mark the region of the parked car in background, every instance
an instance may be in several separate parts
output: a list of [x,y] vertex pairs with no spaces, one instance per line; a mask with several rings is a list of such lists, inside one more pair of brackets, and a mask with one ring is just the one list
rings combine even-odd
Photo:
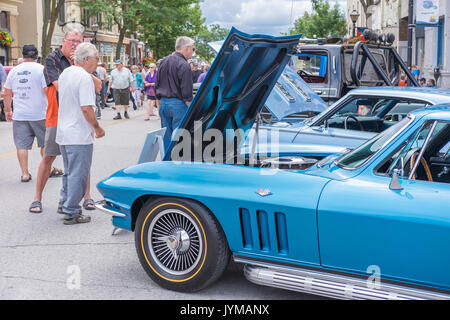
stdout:
[[[175,138],[169,146],[163,161],[139,164],[120,170],[96,185],[105,199],[95,207],[113,216],[114,226],[135,232],[135,245],[142,267],[154,281],[164,288],[184,292],[198,291],[214,283],[224,272],[230,259],[245,264],[245,276],[255,283],[338,298],[369,299],[450,299],[450,250],[447,245],[450,241],[450,106],[424,108],[407,115],[387,126],[382,119],[373,122],[386,125],[385,130],[352,151],[318,160],[313,158],[297,157],[299,166],[291,166],[283,170],[262,167],[257,164],[236,162],[240,150],[236,140],[244,140],[287,63],[298,40],[295,36],[273,37],[260,35],[251,36],[232,29],[182,122]],[[213,153],[207,140],[189,140],[190,136],[209,129],[225,138]],[[371,111],[386,112],[387,104],[365,104],[366,108],[357,108],[369,115]],[[173,161],[182,155],[184,162]],[[367,122],[367,128],[375,124]]]
[[331,106],[325,111],[316,116],[301,122],[281,122],[270,124],[261,123],[258,128],[259,139],[255,141],[255,128],[252,129],[242,147],[241,152],[243,156],[249,157],[252,151],[253,144],[257,143],[254,151],[256,155],[305,156],[321,159],[331,154],[342,151],[347,148],[354,148],[406,117],[409,112],[421,108],[444,103],[450,103],[450,89],[445,89],[402,87],[370,87],[355,89]]

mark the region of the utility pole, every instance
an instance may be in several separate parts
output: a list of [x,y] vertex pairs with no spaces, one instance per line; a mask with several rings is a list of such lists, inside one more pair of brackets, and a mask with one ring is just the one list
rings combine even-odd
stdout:
[[409,0],[408,24],[408,44],[407,61],[407,65],[410,70],[411,70],[412,62],[412,55],[413,35],[413,28],[415,27],[414,22],[413,11],[414,13],[414,0]]

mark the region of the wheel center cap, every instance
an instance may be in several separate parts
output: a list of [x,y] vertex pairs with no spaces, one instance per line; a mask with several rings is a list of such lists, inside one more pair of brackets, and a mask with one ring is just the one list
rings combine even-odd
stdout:
[[176,236],[172,235],[170,236],[169,236],[167,240],[167,244],[170,249],[175,250],[178,248],[179,244],[178,240],[177,240]]

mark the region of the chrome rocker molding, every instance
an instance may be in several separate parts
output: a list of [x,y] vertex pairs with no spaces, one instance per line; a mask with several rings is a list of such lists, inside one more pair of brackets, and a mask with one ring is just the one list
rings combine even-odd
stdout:
[[360,300],[364,299],[381,300],[422,300],[426,299],[439,300],[446,300],[450,299],[450,295],[406,287],[383,283],[379,283],[377,288],[366,280],[328,273],[273,265],[251,261],[245,261],[245,259],[235,258],[235,262],[250,263],[246,265],[244,269],[244,274],[247,280],[256,284],[262,285],[311,294],[339,299],[351,299]]
[[109,206],[106,200],[102,200],[95,203],[95,208],[106,213],[113,216],[120,217],[126,217],[126,215],[125,214],[118,211],[115,211],[113,207]]

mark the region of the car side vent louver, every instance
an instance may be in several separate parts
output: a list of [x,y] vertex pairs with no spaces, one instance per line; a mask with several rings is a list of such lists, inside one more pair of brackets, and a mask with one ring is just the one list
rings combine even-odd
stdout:
[[239,209],[240,213],[241,231],[242,235],[243,243],[244,248],[249,249],[253,249],[253,242],[250,218],[250,213],[248,209],[241,208]]
[[277,234],[277,239],[278,249],[279,253],[286,254],[288,253],[288,239],[287,234],[286,217],[283,213],[277,212],[275,214],[275,219]]
[[264,251],[270,251],[270,239],[269,232],[268,217],[266,212],[264,211],[257,211],[257,216],[260,245],[260,249]]
[[288,242],[286,217],[284,213],[276,212],[272,215],[266,211],[262,210],[251,211],[245,208],[239,208],[239,215],[241,227],[242,241],[244,249],[255,250],[269,252],[277,251],[279,254],[288,255]]

